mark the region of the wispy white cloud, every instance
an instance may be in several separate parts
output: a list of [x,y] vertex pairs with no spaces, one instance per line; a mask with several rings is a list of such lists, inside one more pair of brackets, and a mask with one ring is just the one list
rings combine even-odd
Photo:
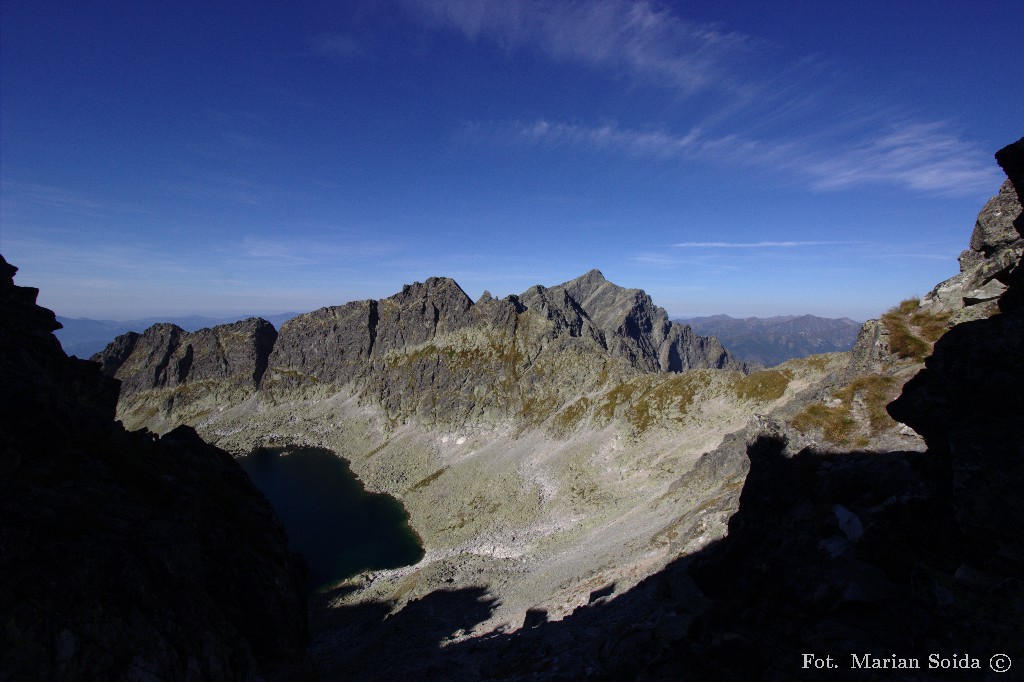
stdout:
[[515,140],[652,158],[698,160],[767,168],[798,180],[815,190],[842,190],[865,185],[889,185],[938,194],[963,195],[989,191],[1000,177],[988,153],[958,135],[953,124],[900,114],[906,108],[879,95],[857,96],[845,92],[833,69],[826,69],[820,57],[784,58],[775,47],[754,37],[688,21],[672,8],[643,0],[610,0],[550,2],[511,0],[487,3],[476,0],[398,0],[435,28],[455,30],[470,40],[496,44],[509,51],[533,51],[555,62],[576,64],[620,77],[637,78],[687,94],[715,95],[695,113],[648,127],[621,127],[611,122],[596,126],[543,120],[512,126]]
[[709,135],[695,127],[682,134],[675,134],[662,130],[643,130],[620,128],[610,124],[590,127],[541,120],[531,124],[513,123],[511,134],[513,141],[665,159],[718,161],[783,171],[808,183],[811,188],[819,190],[841,190],[863,185],[884,184],[939,194],[960,195],[989,191],[998,184],[1000,176],[989,156],[954,134],[949,125],[941,122],[894,124],[880,130],[862,130],[857,135],[844,128],[842,137],[820,133],[812,137],[765,141],[745,138],[737,134]]
[[149,212],[131,203],[98,199],[92,194],[64,187],[44,184],[6,181],[1,181],[0,188],[5,203],[31,203],[65,211],[94,216],[104,216],[112,212],[145,214]]
[[949,131],[949,126],[941,122],[896,124],[872,136],[866,137],[834,154],[818,155],[820,159],[808,154],[797,162],[800,170],[815,178],[814,185],[821,189],[842,189],[860,184],[879,183],[902,185],[913,189],[943,193],[960,193],[991,190],[999,180],[999,173],[988,155],[981,154],[976,147],[960,139]]
[[712,142],[702,138],[701,131],[695,128],[683,135],[674,135],[662,130],[636,130],[622,129],[610,124],[594,127],[557,123],[542,120],[531,124],[516,124],[514,133],[520,140],[548,144],[626,153],[631,155],[667,158],[678,157],[692,157]]
[[608,0],[545,2],[534,0],[503,0],[499,2],[481,2],[477,0],[404,0],[403,4],[411,7],[433,25],[457,30],[470,40],[489,40],[508,50],[535,49],[558,62],[579,64],[612,71],[617,74],[651,79],[689,92],[713,84],[720,89],[731,80],[730,62],[748,56],[758,41],[739,33],[723,31],[714,26],[685,21],[671,12],[647,1]]
[[785,248],[792,248],[814,246],[849,244],[857,242],[835,241],[769,241],[747,242],[685,242],[675,243],[670,246],[677,248],[715,248],[740,249]]

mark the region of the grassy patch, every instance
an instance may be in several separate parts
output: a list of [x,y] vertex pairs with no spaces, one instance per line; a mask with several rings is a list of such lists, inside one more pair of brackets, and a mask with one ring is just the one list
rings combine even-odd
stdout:
[[[852,413],[853,402],[858,398],[864,406],[868,421],[868,434],[876,435],[895,424],[884,408],[894,397],[895,381],[890,377],[879,375],[865,375],[855,379],[836,393],[834,397],[839,400],[839,404],[831,405],[816,403],[807,406],[793,417],[792,426],[802,432],[819,430],[826,441],[836,444],[848,444],[857,429],[857,422]],[[853,442],[861,448],[869,443],[868,435],[862,434]]]
[[803,432],[815,430],[820,430],[825,440],[833,443],[842,444],[847,443],[856,423],[850,413],[850,405],[841,405],[833,407],[820,403],[815,403],[807,406],[792,418],[792,425],[797,429]]
[[537,425],[543,422],[551,416],[557,408],[558,403],[553,396],[535,397],[531,395],[528,397],[523,397],[522,401],[521,414],[527,424],[533,425]]
[[894,397],[895,380],[891,377],[880,375],[866,375],[855,379],[837,395],[845,403],[851,403],[855,396],[859,396],[864,403],[872,433],[876,434],[895,423],[887,413],[885,407]]
[[603,402],[598,409],[598,413],[606,422],[610,421],[614,418],[616,410],[619,406],[627,404],[632,398],[637,388],[629,383],[622,382],[617,385],[605,394]]
[[667,376],[645,377],[637,384],[629,383],[619,384],[605,395],[605,399],[599,409],[599,413],[607,421],[611,421],[620,405],[625,407],[623,415],[637,432],[644,432],[657,420],[670,418],[678,420],[684,416],[695,399],[697,392],[707,383],[707,379],[699,371]]
[[592,403],[586,396],[580,398],[554,416],[553,425],[555,432],[561,435],[565,435],[577,426],[590,410]]
[[819,354],[796,359],[789,362],[794,362],[807,368],[814,371],[821,372],[825,371],[829,365],[831,358],[830,354]]
[[933,343],[939,339],[949,328],[948,322],[952,314],[951,312],[933,313],[922,311],[917,311],[910,316],[910,323],[926,341]]
[[765,370],[741,377],[735,384],[736,393],[741,399],[762,401],[767,402],[776,400],[782,397],[793,375],[789,370]]

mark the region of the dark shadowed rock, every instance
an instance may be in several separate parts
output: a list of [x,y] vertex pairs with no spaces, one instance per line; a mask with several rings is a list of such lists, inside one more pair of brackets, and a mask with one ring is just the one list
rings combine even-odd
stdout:
[[119,337],[93,359],[101,363],[104,373],[121,381],[127,392],[174,387],[201,381],[222,381],[235,386],[256,388],[267,366],[268,359],[278,334],[270,323],[259,318],[250,319],[189,333],[176,325],[161,323],[151,326],[141,335],[131,332]]
[[[203,442],[190,428],[182,427],[159,439],[147,432],[128,433],[112,420],[118,382],[101,375],[97,364],[66,358],[50,332],[56,327],[52,313],[35,305],[36,290],[13,285],[14,269],[0,257],[0,576],[0,608],[5,626],[0,642],[0,679],[9,680],[249,679],[291,668],[303,655],[307,634],[303,575],[274,513],[230,455]],[[153,332],[153,357],[164,358],[180,332],[166,327]]]
[[[930,451],[949,460],[958,522],[991,553],[991,560],[1024,565],[1024,500],[1018,492],[1024,487],[1024,433],[1022,422],[1024,405],[1024,308],[1011,304],[1019,296],[1018,283],[1011,280],[1004,298],[1011,303],[999,315],[958,325],[941,338],[923,370],[906,385],[902,396],[888,407],[892,417],[913,427],[926,438]],[[1001,151],[1000,162],[1010,169],[1024,169],[1024,140]],[[1018,214],[1004,217],[1006,223],[1022,227],[1020,202],[1013,204]],[[1008,181],[1003,187],[1015,191]],[[1021,269],[1019,260],[1013,267]]]

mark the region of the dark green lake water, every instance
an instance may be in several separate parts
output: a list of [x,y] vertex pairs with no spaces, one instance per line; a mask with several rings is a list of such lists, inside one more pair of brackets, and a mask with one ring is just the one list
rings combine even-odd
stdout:
[[327,449],[288,447],[259,449],[238,461],[258,488],[265,495],[285,526],[291,549],[304,555],[309,569],[309,589],[315,590],[352,576],[363,570],[401,567],[418,562],[424,555],[419,539],[409,526],[407,513],[399,501],[387,495],[367,492],[346,461]]

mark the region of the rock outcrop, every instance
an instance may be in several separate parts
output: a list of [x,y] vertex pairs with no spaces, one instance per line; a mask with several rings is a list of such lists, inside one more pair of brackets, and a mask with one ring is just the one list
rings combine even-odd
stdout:
[[919,300],[906,301],[891,310],[879,320],[869,320],[863,327],[853,349],[849,374],[853,376],[886,368],[907,360],[920,362],[930,351],[932,343],[948,329],[962,322],[986,318],[999,311],[998,300],[1007,291],[1012,272],[1024,253],[1024,239],[1015,225],[1019,221],[1022,207],[1012,180],[1007,179],[979,213],[967,248],[958,257],[960,273],[938,284]]
[[1009,273],[1024,253],[1024,240],[1014,226],[1013,221],[1021,212],[1020,200],[1010,180],[1005,180],[998,194],[990,199],[979,213],[969,246],[958,258],[961,273],[939,284],[922,299],[922,304],[940,309],[953,311],[953,323],[991,316],[997,309],[997,301],[1007,289]]
[[[1024,432],[1021,427],[1024,404],[1024,302],[1017,287],[1024,284],[1006,276],[1009,286],[998,301],[1001,314],[957,325],[936,344],[935,351],[925,362],[925,368],[907,384],[900,398],[891,404],[888,411],[898,420],[908,424],[924,436],[931,451],[948,467],[957,522],[983,552],[982,568],[1004,577],[1024,573],[1024,501],[1019,492],[1024,486]],[[1024,198],[1024,139],[999,151],[997,159],[1014,182],[1006,181],[1011,191],[1021,193],[1016,203],[1004,200],[1004,205],[1016,206],[1016,215],[1002,217],[1000,222],[1013,226],[1019,241],[1024,238],[1024,216],[1019,205]],[[1007,275],[1022,268],[1020,257],[1005,269]],[[1001,243],[1014,242],[1005,235],[1000,238]]]
[[132,425],[143,426],[155,415],[175,412],[187,416],[191,422],[226,404],[238,403],[255,393],[267,368],[268,359],[277,337],[277,332],[269,322],[259,318],[250,319],[189,333],[174,324],[161,323],[151,326],[142,334],[131,332],[118,337],[102,352],[91,358],[100,363],[103,373],[120,381],[122,395],[137,396],[130,405],[122,405],[122,418]]
[[[67,358],[51,332],[58,327],[52,312],[35,305],[37,290],[13,285],[15,269],[0,257],[0,607],[4,630],[0,642],[0,680],[248,679],[290,669],[303,659],[308,630],[302,570],[272,509],[229,454],[203,442],[190,428],[182,427],[158,439],[146,431],[129,433],[113,420],[118,387],[95,363]],[[212,370],[200,351],[188,371],[228,372],[216,362]],[[161,338],[165,350],[184,335],[163,327],[150,336]],[[116,348],[123,358],[131,345],[138,349],[143,337],[124,339]],[[219,356],[232,368],[236,355],[221,349]]]

